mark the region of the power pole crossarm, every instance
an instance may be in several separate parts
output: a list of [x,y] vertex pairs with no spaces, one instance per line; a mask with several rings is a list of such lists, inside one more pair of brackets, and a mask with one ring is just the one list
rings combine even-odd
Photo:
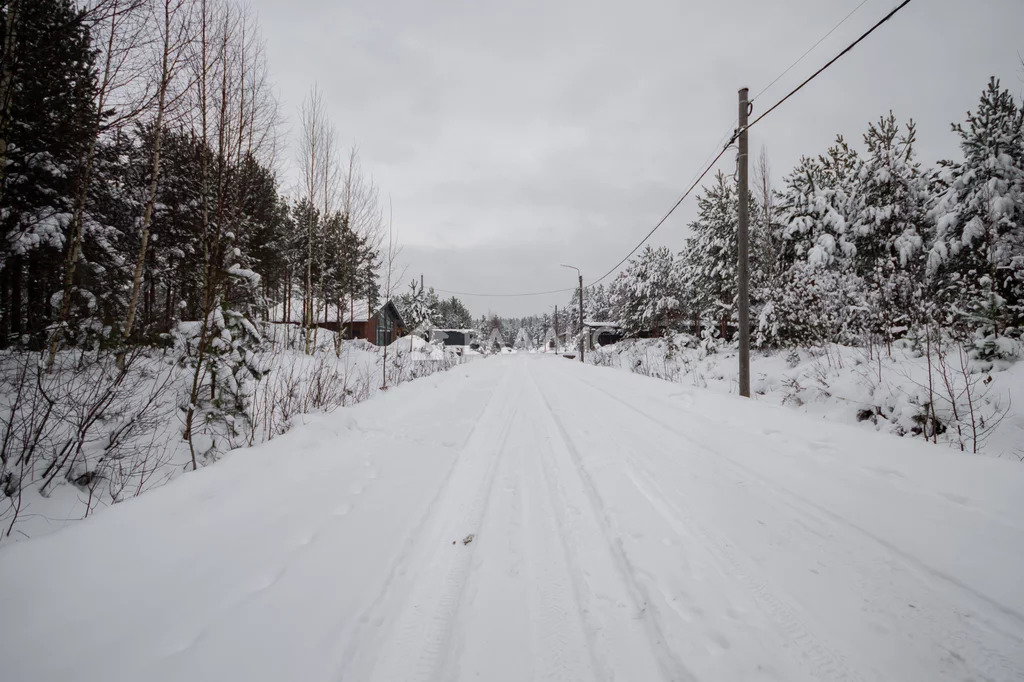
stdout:
[[737,277],[738,281],[737,298],[739,333],[739,395],[750,398],[749,348],[750,344],[749,311],[749,297],[748,284],[749,280],[748,191],[748,122],[749,108],[747,87],[739,90],[739,115],[738,160],[738,227],[737,231],[738,261]]

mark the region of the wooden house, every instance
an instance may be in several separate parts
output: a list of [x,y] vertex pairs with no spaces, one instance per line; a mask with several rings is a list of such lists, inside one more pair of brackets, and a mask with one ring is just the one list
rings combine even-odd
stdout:
[[[372,310],[366,300],[342,303],[340,312],[336,303],[325,303],[321,300],[313,299],[313,326],[336,332],[342,326],[345,339],[363,339],[380,346],[390,344],[407,333],[406,326],[398,309],[390,299]],[[301,325],[303,321],[305,301],[301,298],[293,298],[289,301],[272,306],[269,315],[271,322]]]
[[343,317],[345,328],[345,338],[356,339],[365,339],[379,346],[388,345],[407,333],[407,329],[399,311],[392,301],[388,300],[373,312],[364,301],[343,311]]

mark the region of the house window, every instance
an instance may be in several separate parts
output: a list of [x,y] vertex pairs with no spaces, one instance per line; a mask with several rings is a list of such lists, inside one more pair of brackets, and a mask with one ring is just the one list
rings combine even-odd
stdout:
[[386,307],[380,311],[377,322],[376,335],[376,345],[380,346],[389,345],[392,341],[392,335],[394,327],[394,323]]

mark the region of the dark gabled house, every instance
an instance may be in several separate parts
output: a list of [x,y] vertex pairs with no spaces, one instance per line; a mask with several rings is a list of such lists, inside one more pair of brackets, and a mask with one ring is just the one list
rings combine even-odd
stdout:
[[[339,314],[338,306],[333,303],[324,304],[323,300],[313,299],[313,326],[336,332],[342,326],[345,339],[364,339],[379,346],[388,345],[407,333],[407,328],[397,307],[390,299],[372,310],[366,300],[343,303]],[[270,322],[302,324],[304,300],[293,298],[287,307],[282,303],[272,307],[270,311]]]
[[372,312],[366,302],[358,302],[343,312],[343,318],[346,338],[358,338],[367,340],[379,346],[388,345],[407,333],[407,329],[399,311],[392,301],[388,300]]

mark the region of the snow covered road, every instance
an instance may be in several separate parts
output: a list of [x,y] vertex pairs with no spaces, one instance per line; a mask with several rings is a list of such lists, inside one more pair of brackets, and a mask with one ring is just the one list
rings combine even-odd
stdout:
[[48,537],[0,547],[0,678],[6,681],[91,680],[399,681],[404,680],[1024,680],[1024,464],[977,457],[815,420],[789,411],[545,355],[491,357],[399,387],[364,404],[309,420],[288,434]]

